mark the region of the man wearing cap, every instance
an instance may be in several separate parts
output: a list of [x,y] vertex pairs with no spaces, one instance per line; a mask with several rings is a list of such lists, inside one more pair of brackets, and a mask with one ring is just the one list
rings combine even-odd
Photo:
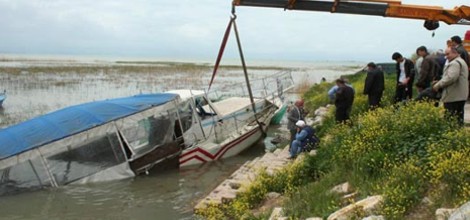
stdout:
[[371,62],[366,65],[368,69],[364,87],[364,94],[369,96],[368,97],[369,109],[374,109],[380,106],[380,102],[383,94],[384,88],[384,75],[383,71],[378,68],[377,67],[375,63]]
[[297,129],[295,125],[297,121],[302,120],[304,120],[305,114],[305,112],[303,108],[304,102],[303,100],[297,100],[294,104],[294,106],[290,110],[288,114],[288,122],[287,126],[290,132],[290,144],[295,138],[295,136],[297,132]]
[[295,140],[292,141],[290,151],[289,149],[290,155],[290,159],[292,159],[296,157],[302,150],[304,148],[309,144],[315,145],[318,141],[318,140],[315,136],[315,131],[311,126],[307,125],[306,124],[303,120],[298,120],[295,125],[296,127],[296,131]]

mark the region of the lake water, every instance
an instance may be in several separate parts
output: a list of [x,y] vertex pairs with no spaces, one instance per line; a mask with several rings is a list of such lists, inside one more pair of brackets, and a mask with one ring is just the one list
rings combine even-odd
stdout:
[[[196,203],[245,162],[263,154],[265,150],[265,143],[262,139],[259,143],[235,157],[188,168],[154,172],[127,180],[85,185],[71,185],[56,189],[50,189],[11,196],[0,197],[0,219],[193,219],[192,208]],[[198,65],[189,63],[149,62],[116,63],[111,61],[81,60],[41,60],[9,59],[0,56],[0,90],[6,89],[8,97],[0,111],[0,127],[6,127],[43,114],[68,106],[90,101],[184,88],[206,88],[211,76],[212,69],[208,64]],[[310,84],[319,82],[322,77],[332,80],[343,74],[350,74],[361,68],[361,64],[352,62],[338,63],[259,62],[249,67],[250,78],[264,77],[282,70],[291,70],[295,84]],[[224,88],[235,82],[244,82],[242,69],[234,64],[225,64],[231,66],[220,69],[213,86],[215,90]],[[285,125],[271,126],[268,137],[284,131]],[[292,101],[298,96],[292,93],[289,97]]]

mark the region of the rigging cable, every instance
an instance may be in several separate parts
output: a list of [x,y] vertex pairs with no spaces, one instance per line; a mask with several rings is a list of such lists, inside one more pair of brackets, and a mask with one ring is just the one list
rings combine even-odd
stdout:
[[233,19],[233,25],[236,38],[239,52],[242,65],[244,73],[245,79],[247,85],[247,89],[249,94],[252,107],[255,119],[264,137],[268,136],[266,132],[263,128],[263,124],[259,121],[256,110],[256,106],[254,100],[250,83],[247,69],[245,61],[241,43],[236,23],[235,18],[236,20],[235,10],[233,5],[232,11]]
[[237,43],[241,61],[243,69],[249,95],[251,104],[255,119],[264,137],[267,135],[265,130],[263,128],[263,123],[260,122],[256,111],[256,107],[253,96],[249,79],[248,74],[241,43],[236,23],[235,21],[237,17],[235,13],[235,7],[236,6],[232,5],[232,17],[231,17],[223,38],[216,62],[214,68],[208,90],[209,90],[217,72],[222,57],[225,49],[225,47],[229,37],[232,25],[233,25]]

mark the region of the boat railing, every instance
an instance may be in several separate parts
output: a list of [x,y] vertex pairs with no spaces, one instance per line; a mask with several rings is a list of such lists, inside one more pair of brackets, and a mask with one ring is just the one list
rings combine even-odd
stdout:
[[[291,71],[283,71],[271,76],[260,78],[250,79],[250,83],[252,92],[254,98],[267,98],[271,99],[283,95],[283,93],[293,88],[294,84]],[[219,88],[216,90],[209,91],[208,96],[211,100],[219,100],[223,98],[237,96],[247,97],[249,94],[247,89],[246,82],[239,82],[223,88],[227,89]]]

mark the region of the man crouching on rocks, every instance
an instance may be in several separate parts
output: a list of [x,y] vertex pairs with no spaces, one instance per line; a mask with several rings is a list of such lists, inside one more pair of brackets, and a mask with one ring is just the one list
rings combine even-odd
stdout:
[[294,159],[301,152],[305,149],[308,149],[308,147],[312,147],[316,145],[318,143],[318,139],[315,135],[315,129],[308,125],[302,120],[300,120],[296,122],[297,132],[295,136],[295,140],[292,141],[290,149],[290,155],[289,159]]

